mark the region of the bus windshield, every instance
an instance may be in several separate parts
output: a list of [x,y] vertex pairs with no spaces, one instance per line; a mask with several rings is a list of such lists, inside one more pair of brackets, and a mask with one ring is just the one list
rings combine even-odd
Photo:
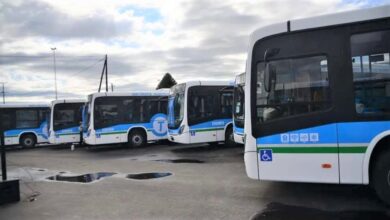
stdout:
[[185,88],[185,84],[180,84],[173,87],[171,96],[169,97],[168,106],[168,128],[175,129],[179,127],[184,117],[184,110]]
[[244,128],[244,99],[245,98],[244,93],[244,86],[242,85],[237,85],[234,89],[234,115],[233,113],[234,119],[234,123],[236,127]]

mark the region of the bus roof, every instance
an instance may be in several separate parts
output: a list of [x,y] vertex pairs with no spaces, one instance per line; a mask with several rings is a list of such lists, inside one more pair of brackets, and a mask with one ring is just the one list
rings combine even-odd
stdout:
[[49,107],[49,104],[43,103],[13,103],[11,104],[0,104],[0,108],[45,108]]
[[234,84],[234,82],[232,81],[188,81],[184,83],[181,84],[186,84],[187,87],[196,86],[233,86]]
[[289,21],[275,24],[259,28],[252,33],[250,37],[250,48],[252,48],[256,41],[265,37],[285,32],[302,30],[330,26],[352,23],[362,21],[373,20],[377,19],[390,17],[390,5],[386,5],[384,6],[374,7],[372,8],[355,10],[336,13],[306,18],[296,19]]
[[62,99],[60,100],[55,100],[51,102],[51,104],[52,106],[59,103],[84,103],[87,101],[83,99]]
[[106,96],[110,97],[111,96],[167,96],[169,95],[169,91],[132,91],[130,92],[112,92],[96,93],[90,94],[90,96],[95,97],[99,97]]

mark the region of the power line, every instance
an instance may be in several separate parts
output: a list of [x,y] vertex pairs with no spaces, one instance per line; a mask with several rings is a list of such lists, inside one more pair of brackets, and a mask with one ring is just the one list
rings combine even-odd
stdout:
[[94,63],[93,64],[86,67],[85,67],[74,74],[73,74],[67,77],[72,77],[81,73],[93,67],[99,63],[105,60],[105,58],[102,58],[98,60]]

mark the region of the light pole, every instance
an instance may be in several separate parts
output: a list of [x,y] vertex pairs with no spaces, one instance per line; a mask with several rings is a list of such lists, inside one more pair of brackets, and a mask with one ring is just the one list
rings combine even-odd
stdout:
[[5,82],[0,82],[1,85],[2,83],[2,90],[1,94],[2,92],[3,104],[5,104],[5,85],[4,87]]
[[55,47],[50,49],[53,51],[53,62],[54,76],[55,92],[55,97],[56,101],[58,99],[57,92],[57,87],[56,72],[56,59],[55,52],[56,48]]

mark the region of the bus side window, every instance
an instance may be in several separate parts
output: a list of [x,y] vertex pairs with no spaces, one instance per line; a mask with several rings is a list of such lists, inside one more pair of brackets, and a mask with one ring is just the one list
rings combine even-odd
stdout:
[[166,100],[162,100],[160,101],[159,102],[159,112],[162,113],[167,114],[168,102]]
[[38,111],[36,110],[25,110],[21,109],[23,110],[17,110],[16,113],[16,128],[35,128],[39,126],[38,123]]
[[222,92],[220,98],[221,110],[221,117],[225,118],[229,118],[232,117],[232,113],[233,99],[233,93],[229,92]]
[[390,30],[351,35],[351,43],[352,65],[355,96],[355,106],[357,114],[377,114],[390,113],[390,61],[389,57],[390,51]]
[[16,116],[12,114],[12,110],[0,110],[0,131],[4,131],[12,128],[13,127],[12,123],[12,119]]

